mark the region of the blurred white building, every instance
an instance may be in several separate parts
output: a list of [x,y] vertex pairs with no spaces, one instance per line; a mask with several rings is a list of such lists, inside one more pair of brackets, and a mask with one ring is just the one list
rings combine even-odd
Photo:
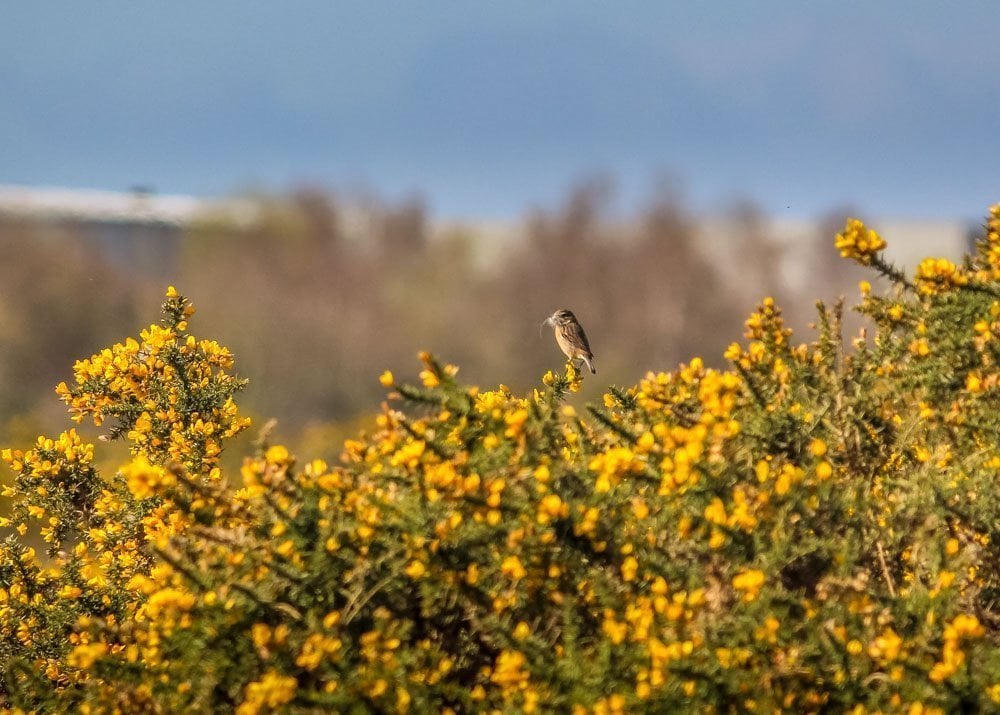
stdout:
[[157,274],[168,274],[175,265],[183,232],[197,220],[217,216],[245,223],[253,220],[255,212],[252,202],[228,200],[205,200],[190,196],[158,195],[140,189],[130,192],[0,185],[0,221],[8,224],[15,223],[27,224],[56,240],[65,234],[80,237],[104,253],[108,261],[127,269]]

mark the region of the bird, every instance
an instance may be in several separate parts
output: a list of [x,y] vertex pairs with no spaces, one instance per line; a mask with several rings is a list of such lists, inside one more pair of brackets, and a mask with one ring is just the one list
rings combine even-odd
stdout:
[[570,361],[580,359],[586,364],[592,374],[597,374],[593,362],[594,357],[584,330],[575,316],[569,309],[558,309],[541,324],[553,326],[556,341],[559,347]]

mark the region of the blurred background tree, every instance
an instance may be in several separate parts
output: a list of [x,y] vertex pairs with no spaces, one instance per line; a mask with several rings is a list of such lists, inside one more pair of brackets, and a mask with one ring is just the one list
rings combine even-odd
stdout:
[[[416,352],[425,348],[462,367],[464,380],[485,386],[503,382],[520,392],[563,361],[548,328],[539,336],[540,322],[560,306],[572,309],[584,324],[595,352],[598,378],[586,380],[579,403],[599,398],[608,384],[633,384],[648,369],[668,369],[696,354],[718,364],[726,344],[739,337],[747,307],[769,293],[788,305],[800,305],[780,270],[784,247],[770,237],[767,218],[748,202],[734,204],[725,215],[726,248],[707,246],[698,222],[671,184],[660,185],[645,204],[630,212],[615,211],[613,182],[600,178],[579,183],[557,206],[535,209],[506,239],[491,235],[475,223],[438,229],[418,196],[391,202],[373,195],[340,195],[309,185],[286,194],[241,196],[253,208],[251,221],[211,214],[182,230],[172,251],[142,268],[129,256],[115,258],[80,225],[8,219],[0,222],[0,247],[18,259],[0,264],[0,379],[0,437],[9,440],[62,425],[62,409],[50,392],[77,360],[135,330],[138,315],[154,314],[166,282],[175,284],[198,305],[200,330],[232,348],[250,384],[242,404],[256,418],[277,418],[283,440],[316,440],[314,451],[332,449],[384,395],[376,377],[386,368],[407,379],[417,372]],[[804,283],[811,298],[849,289],[851,279],[828,246],[838,222],[831,219],[831,228],[817,241]]]
[[32,432],[38,423],[58,424],[64,421],[64,410],[55,399],[52,391],[56,383],[68,375],[74,360],[87,355],[118,339],[132,329],[136,321],[137,293],[142,283],[113,266],[86,240],[70,231],[24,221],[0,220],[0,245],[6,258],[0,264],[0,386],[0,429],[19,435]]

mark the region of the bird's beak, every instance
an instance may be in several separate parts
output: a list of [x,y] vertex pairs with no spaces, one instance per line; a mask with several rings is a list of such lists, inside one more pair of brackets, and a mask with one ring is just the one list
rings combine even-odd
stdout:
[[551,316],[542,321],[540,325],[539,330],[539,336],[541,337],[543,327],[548,325],[549,326],[553,325],[553,320]]

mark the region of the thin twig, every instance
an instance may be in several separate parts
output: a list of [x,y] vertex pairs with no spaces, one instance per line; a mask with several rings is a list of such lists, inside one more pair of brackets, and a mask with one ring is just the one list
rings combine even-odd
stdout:
[[880,540],[876,540],[876,544],[877,552],[885,580],[891,597],[895,598],[896,594],[893,581],[886,562],[882,545]]

